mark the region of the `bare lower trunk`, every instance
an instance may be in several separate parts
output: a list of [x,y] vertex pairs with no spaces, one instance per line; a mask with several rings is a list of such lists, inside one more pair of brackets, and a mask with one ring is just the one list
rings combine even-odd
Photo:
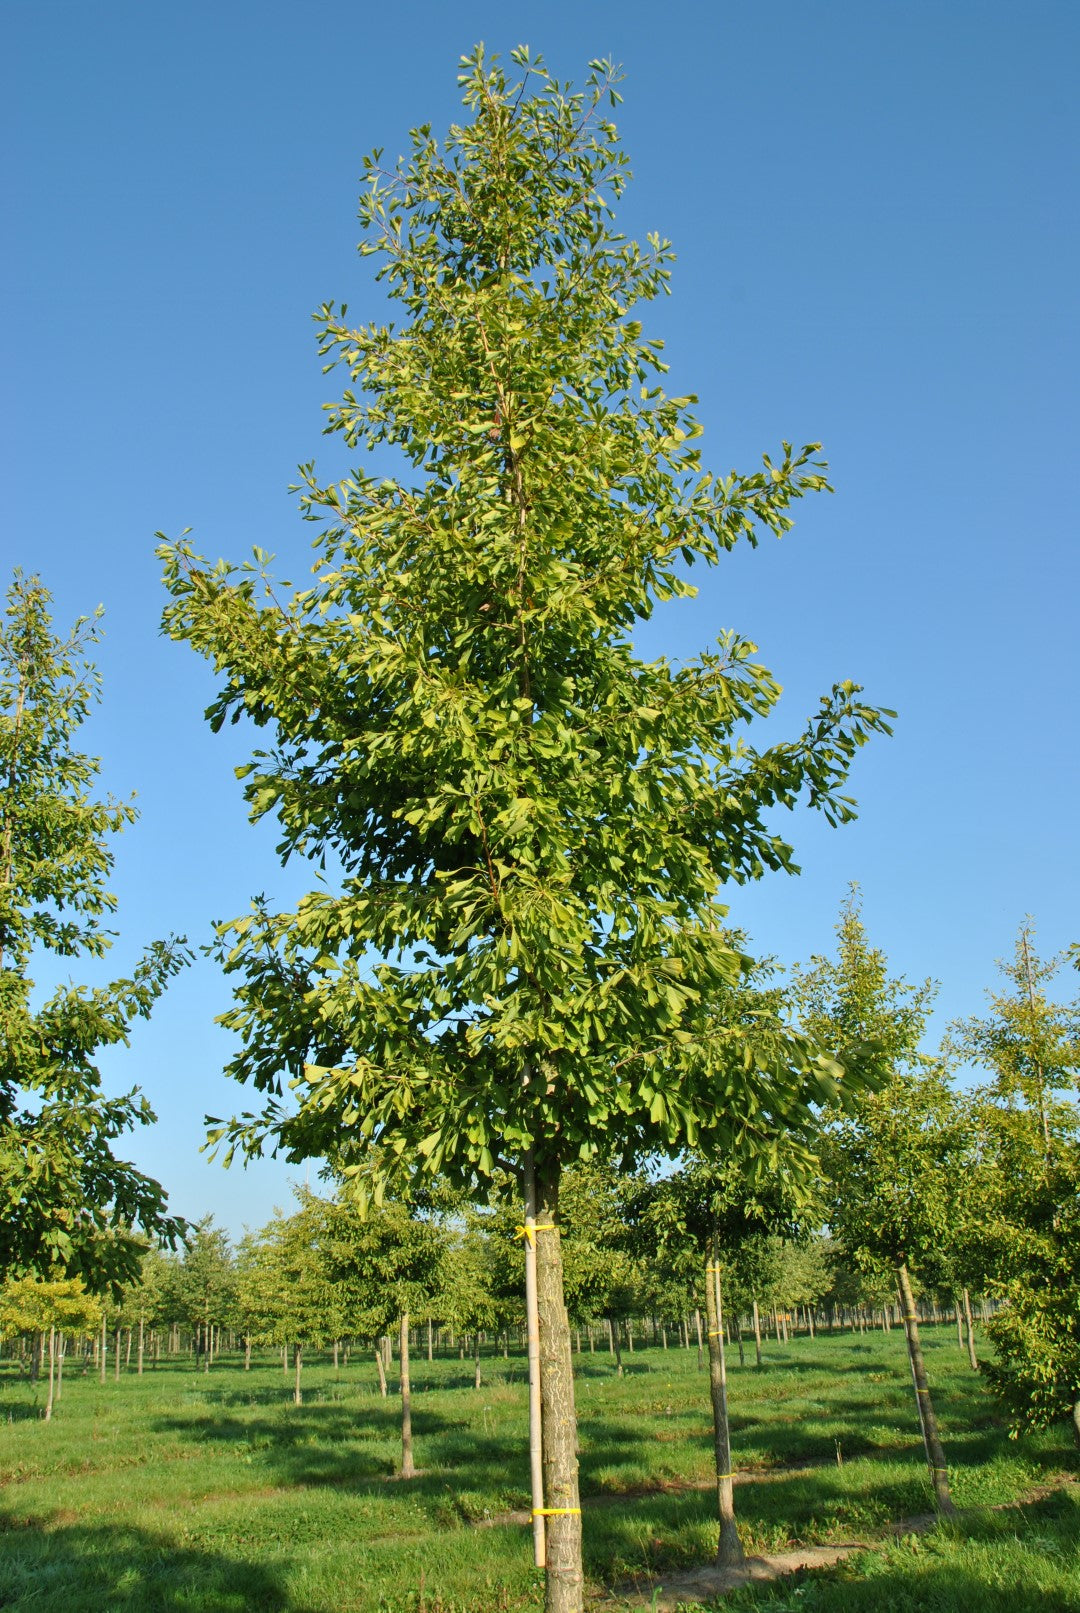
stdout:
[[99,1345],[99,1380],[103,1385],[106,1380],[107,1334],[107,1327],[106,1320],[103,1314],[102,1318]]
[[972,1370],[978,1371],[978,1360],[974,1343],[973,1320],[969,1291],[965,1288],[963,1292],[963,1301],[967,1335],[967,1349],[969,1361]]
[[412,1479],[415,1475],[412,1435],[410,1368],[408,1326],[408,1313],[403,1313],[400,1321],[399,1336],[399,1374],[402,1415],[402,1460],[401,1475],[403,1479]]
[[1080,1448],[1080,1398],[1073,1403],[1072,1412],[1072,1418],[1074,1429],[1074,1435],[1077,1446]]
[[529,1379],[529,1430],[531,1498],[535,1567],[544,1568],[546,1560],[546,1532],[544,1511],[542,1429],[542,1400],[540,1384],[540,1361],[536,1253],[536,1182],[532,1150],[527,1153],[523,1166],[525,1289],[527,1352]]
[[384,1399],[387,1395],[387,1385],[385,1363],[381,1343],[375,1345],[374,1354],[378,1373],[380,1393]]
[[56,1369],[56,1329],[51,1326],[48,1337],[48,1386],[47,1397],[44,1412],[44,1421],[50,1421],[52,1416],[54,1401]]
[[251,1365],[251,1356],[252,1344],[250,1335],[245,1338],[245,1347],[244,1370],[249,1372]]
[[949,1492],[946,1462],[927,1380],[909,1275],[905,1262],[896,1268],[910,1361],[928,1465],[930,1469],[937,1507],[945,1515],[955,1515],[955,1508]]
[[478,1390],[482,1387],[481,1370],[481,1356],[480,1352],[481,1346],[480,1334],[478,1330],[474,1337],[474,1388]]
[[427,1324],[426,1349],[427,1360],[430,1364],[433,1360],[433,1327],[431,1319],[428,1317]]
[[57,1402],[62,1398],[63,1386],[63,1369],[66,1350],[65,1338],[63,1334],[58,1337],[57,1360],[57,1381],[55,1398]]
[[757,1298],[755,1298],[752,1303],[753,1333],[754,1331],[756,1358],[756,1365],[761,1368],[762,1360],[760,1314]]
[[294,1344],[294,1378],[293,1401],[296,1406],[300,1406],[302,1402],[301,1379],[302,1357],[302,1345],[299,1341]]
[[577,1436],[570,1331],[563,1293],[563,1272],[558,1216],[559,1164],[555,1162],[537,1167],[537,1279],[546,1535],[545,1613],[581,1613],[583,1602],[580,1499],[578,1485]]
[[730,1436],[727,1404],[721,1280],[714,1248],[714,1258],[705,1264],[706,1310],[708,1327],[710,1383],[714,1433],[714,1447],[719,1527],[716,1561],[719,1567],[733,1566],[744,1559],[735,1521]]

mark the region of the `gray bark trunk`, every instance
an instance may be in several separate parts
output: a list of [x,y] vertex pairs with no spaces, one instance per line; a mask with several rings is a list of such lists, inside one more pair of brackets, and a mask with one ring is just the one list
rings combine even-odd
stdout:
[[727,1401],[721,1280],[714,1246],[713,1259],[706,1262],[705,1277],[709,1348],[710,1386],[714,1433],[714,1449],[719,1527],[716,1560],[719,1567],[733,1566],[744,1559],[735,1521],[730,1436]]
[[399,1369],[402,1410],[402,1464],[401,1475],[404,1480],[415,1477],[412,1436],[410,1366],[408,1326],[408,1313],[403,1313],[400,1321],[399,1336]]
[[583,1589],[580,1500],[578,1484],[577,1435],[570,1330],[563,1294],[563,1271],[558,1216],[559,1164],[554,1162],[537,1168],[537,1280],[546,1536],[545,1613],[583,1613]]
[[926,1455],[938,1508],[943,1515],[952,1516],[956,1510],[950,1496],[945,1458],[926,1375],[909,1275],[906,1264],[902,1262],[896,1269],[909,1355]]

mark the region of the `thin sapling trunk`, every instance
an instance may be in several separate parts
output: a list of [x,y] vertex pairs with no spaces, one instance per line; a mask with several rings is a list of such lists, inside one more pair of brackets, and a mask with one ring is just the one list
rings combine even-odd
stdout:
[[905,1326],[909,1355],[925,1449],[938,1509],[943,1515],[952,1516],[956,1510],[950,1495],[945,1458],[926,1374],[909,1274],[905,1263],[901,1262],[897,1269],[902,1314]]
[[733,1566],[744,1559],[735,1521],[730,1435],[727,1403],[721,1280],[713,1244],[713,1259],[707,1261],[705,1270],[706,1310],[708,1329],[710,1384],[714,1432],[714,1447],[719,1527],[716,1561],[719,1567]]

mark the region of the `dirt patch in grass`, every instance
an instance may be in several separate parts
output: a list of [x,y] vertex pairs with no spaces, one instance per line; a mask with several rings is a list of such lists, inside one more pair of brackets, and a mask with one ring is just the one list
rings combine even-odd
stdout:
[[[727,1568],[705,1565],[614,1588],[611,1597],[602,1599],[629,1609],[648,1609],[652,1613],[674,1613],[677,1608],[696,1602],[708,1602],[756,1582],[773,1582],[802,1570],[830,1568],[855,1553],[880,1549],[899,1538],[928,1533],[938,1522],[937,1514],[925,1513],[899,1520],[875,1538],[818,1546],[803,1546],[788,1551],[750,1556],[742,1564]],[[960,1516],[1023,1509],[1046,1499],[1059,1490],[1078,1481],[1074,1474],[1060,1473],[1049,1483],[1042,1483],[1015,1500],[987,1506],[957,1509]]]

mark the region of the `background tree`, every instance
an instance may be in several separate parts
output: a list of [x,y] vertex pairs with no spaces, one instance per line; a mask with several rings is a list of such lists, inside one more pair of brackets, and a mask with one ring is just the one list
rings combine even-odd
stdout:
[[[405,1200],[385,1200],[361,1214],[353,1203],[343,1202],[334,1205],[327,1233],[327,1270],[333,1281],[341,1285],[343,1305],[353,1332],[370,1339],[389,1335],[396,1323],[399,1342],[399,1378],[402,1418],[402,1478],[414,1477],[409,1346],[409,1317],[415,1311],[423,1314],[437,1298],[446,1295],[446,1232],[436,1219],[419,1215]],[[381,1381],[384,1369],[378,1356]]]
[[[842,791],[856,747],[886,723],[849,682],[835,686],[799,738],[758,751],[743,726],[773,710],[780,687],[736,634],[680,667],[635,656],[630,635],[658,602],[692,595],[685,567],[790,527],[792,502],[827,485],[814,447],[783,451],[750,475],[703,472],[690,399],[664,396],[657,342],[644,337],[636,308],[667,289],[672,251],[655,236],[645,252],[613,231],[610,218],[629,176],[606,105],[617,98],[613,70],[598,63],[578,93],[517,50],[518,84],[478,49],[461,67],[467,119],[441,144],[422,126],[397,171],[368,160],[360,252],[373,255],[399,320],[351,327],[344,308],[322,308],[322,352],[350,377],[327,419],[351,447],[380,451],[381,469],[324,485],[304,466],[301,510],[323,527],[313,582],[281,597],[264,584],[266,555],[241,568],[202,562],[186,542],[164,545],[168,631],[214,661],[224,684],[209,713],[213,726],[246,713],[276,740],[244,770],[251,814],[279,816],[282,854],[330,857],[343,869],[342,889],[320,888],[281,914],[262,902],[222,932],[223,955],[237,985],[228,1023],[243,1040],[230,1072],[265,1094],[264,1114],[218,1128],[230,1146],[258,1152],[268,1137],[295,1159],[328,1152],[349,1132],[389,1173],[445,1173],[462,1184],[504,1168],[535,1188],[550,1609],[578,1609],[582,1583],[572,1370],[558,1231],[561,1166],[591,1152],[615,1159],[692,1144],[703,1127],[731,1139],[825,1094],[830,1074],[782,1024],[719,1030],[708,1005],[744,968],[721,928],[720,886],[793,865],[793,850],[773,829],[772,807],[807,800],[836,822],[853,813]],[[296,1085],[297,1108],[279,1102],[283,1075]]]
[[82,617],[65,639],[52,632],[49,594],[39,579],[16,572],[0,627],[0,1273],[80,1276],[90,1288],[114,1287],[136,1275],[147,1237],[176,1243],[185,1223],[168,1214],[161,1185],[112,1153],[112,1144],[124,1133],[155,1118],[136,1088],[121,1097],[106,1098],[93,1057],[98,1048],[127,1042],[131,1021],[146,1016],[188,954],[176,939],[152,943],[130,976],[96,988],[60,985],[37,1007],[30,970],[35,954],[99,959],[112,943],[107,923],[116,903],[106,884],[113,863],[109,839],[136,816],[131,802],[92,799],[100,762],[74,748],[74,738],[99,694],[99,678],[84,653],[96,636],[95,621]]
[[244,1277],[237,1287],[245,1299],[244,1323],[260,1341],[274,1343],[285,1351],[292,1348],[294,1372],[293,1397],[296,1406],[302,1403],[301,1375],[304,1346],[318,1347],[343,1335],[346,1308],[340,1285],[335,1280],[332,1262],[333,1237],[332,1206],[307,1191],[299,1189],[300,1208],[289,1217],[279,1211],[245,1250]]
[[724,1289],[738,1282],[741,1255],[769,1231],[795,1223],[800,1192],[799,1177],[810,1164],[796,1137],[791,1140],[797,1166],[795,1175],[777,1169],[767,1185],[754,1190],[737,1155],[719,1161],[698,1152],[686,1158],[677,1172],[650,1185],[640,1197],[640,1222],[685,1272],[695,1271],[706,1314],[719,1528],[716,1561],[721,1567],[741,1562],[743,1555],[735,1521],[732,1454],[728,1411],[725,1339]]
[[215,1333],[231,1320],[235,1291],[235,1273],[228,1234],[223,1229],[215,1227],[211,1215],[201,1219],[189,1233],[182,1261],[176,1275],[176,1299],[181,1315],[191,1328],[196,1356],[205,1371],[209,1371],[215,1355]]
[[815,957],[808,968],[795,970],[793,995],[801,1023],[843,1061],[857,1044],[875,1043],[887,1077],[877,1090],[861,1092],[851,1100],[848,1113],[833,1115],[822,1139],[828,1225],[857,1262],[868,1270],[891,1270],[898,1286],[922,1431],[937,1504],[944,1513],[953,1513],[945,1461],[920,1343],[912,1286],[913,1268],[928,1282],[943,1274],[941,1254],[961,1236],[961,1202],[964,1173],[972,1158],[971,1127],[940,1066],[919,1053],[919,1045],[936,988],[930,980],[918,986],[888,977],[886,955],[868,944],[854,889],[840,914],[836,960]]
[[1039,959],[1030,920],[1019,931],[1013,959],[1000,967],[1010,986],[990,995],[991,1015],[965,1019],[951,1026],[948,1044],[951,1052],[990,1073],[992,1079],[975,1093],[979,1164],[971,1182],[978,1208],[965,1256],[976,1281],[1002,1303],[987,1327],[997,1354],[982,1367],[1018,1425],[1042,1425],[1068,1415],[1080,1445],[1080,1156],[1080,1003],[1050,1002],[1046,988],[1064,961]]

